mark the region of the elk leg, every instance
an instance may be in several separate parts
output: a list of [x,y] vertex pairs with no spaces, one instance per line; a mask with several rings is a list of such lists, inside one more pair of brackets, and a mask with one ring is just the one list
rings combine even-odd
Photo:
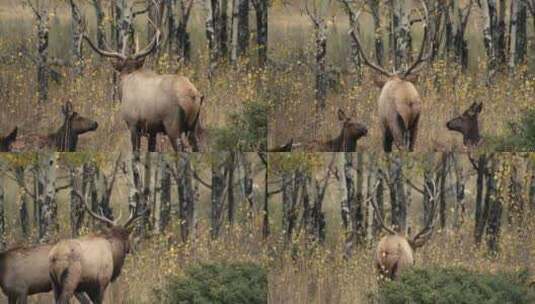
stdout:
[[150,134],[149,132],[148,145],[148,151],[151,152],[156,152],[156,145],[157,133],[155,133],[151,132]]
[[392,132],[391,132],[389,127],[386,127],[384,130],[384,140],[383,144],[384,152],[388,153],[392,151],[393,137]]
[[131,135],[132,151],[134,151],[135,152],[140,150],[140,147],[141,137],[139,129],[135,126],[132,126],[130,129]]
[[398,149],[407,149],[408,147],[408,129],[404,121],[402,116],[397,113],[396,116],[396,121],[397,125],[393,126],[391,130],[393,135],[394,141]]
[[166,134],[167,134],[170,141],[173,149],[175,152],[180,151],[181,151],[180,143],[179,141],[181,140],[180,136],[182,132],[182,129],[180,124],[179,121],[181,121],[180,117],[180,113],[178,116],[179,117],[171,115],[166,118],[163,122]]
[[28,298],[27,294],[24,294],[19,297],[19,302],[17,303],[23,304],[27,304],[27,296]]
[[409,147],[409,151],[414,151],[414,148],[416,141],[418,129],[419,115],[417,115],[411,126],[410,131],[409,129],[410,135],[410,140]]
[[87,292],[88,295],[92,302],[92,303],[97,304],[101,304],[103,299],[103,295],[102,288],[98,287],[100,288],[95,288]]

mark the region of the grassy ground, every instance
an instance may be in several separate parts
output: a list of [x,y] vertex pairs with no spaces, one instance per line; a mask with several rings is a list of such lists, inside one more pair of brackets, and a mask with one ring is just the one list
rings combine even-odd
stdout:
[[[270,215],[271,237],[266,240],[262,239],[262,215],[260,211],[251,219],[247,219],[245,209],[247,202],[237,196],[237,219],[233,227],[226,225],[219,240],[210,239],[209,220],[210,192],[202,187],[197,212],[198,224],[191,242],[181,243],[176,217],[165,234],[153,235],[139,242],[128,257],[121,276],[110,288],[106,297],[106,303],[154,303],[153,290],[164,285],[169,275],[181,275],[187,266],[198,262],[219,262],[248,261],[262,264],[268,270],[269,288],[269,303],[341,303],[354,304],[367,303],[377,290],[376,277],[373,260],[376,240],[354,251],[351,258],[344,260],[344,234],[340,217],[340,193],[334,177],[328,187],[323,207],[326,217],[327,240],[323,246],[307,247],[299,237],[289,248],[285,248],[281,228],[282,207],[280,194],[272,196],[270,202]],[[458,163],[463,166],[466,179],[466,216],[464,224],[458,229],[453,228],[451,223],[454,215],[454,193],[450,190],[446,192],[448,225],[444,230],[437,229],[428,243],[415,253],[417,265],[461,266],[474,271],[511,271],[523,269],[535,270],[535,223],[528,213],[520,229],[506,220],[513,202],[508,198],[503,198],[504,215],[500,241],[500,253],[496,256],[488,256],[484,242],[479,249],[473,245],[473,219],[476,178],[467,159],[461,156]],[[21,239],[17,213],[18,192],[12,181],[6,178],[6,199],[7,229],[10,245],[26,241]],[[127,186],[124,177],[120,173],[112,198],[112,205],[115,211],[122,210],[126,213]],[[411,202],[409,210],[409,223],[413,231],[417,231],[421,221],[421,194],[411,190]],[[59,192],[58,197],[61,237],[68,237],[69,208],[67,192]],[[263,178],[262,164],[256,163],[252,172],[258,172],[254,178],[255,188],[258,192],[257,203],[261,203]],[[416,161],[406,169],[405,175],[418,185],[422,184],[421,169]],[[32,297],[32,303],[52,303],[51,294]],[[530,177],[521,165],[520,170],[522,184],[528,181]],[[200,171],[200,175],[206,179],[210,171],[206,168]],[[322,164],[317,171],[318,177],[324,176],[325,172]],[[107,174],[112,165],[104,165],[104,169]],[[269,181],[275,181],[280,178],[274,174]],[[176,194],[174,185],[172,197],[175,203]],[[387,193],[385,206],[389,206]],[[0,294],[0,303],[5,300]]]
[[[340,75],[337,86],[329,91],[326,108],[318,126],[314,128],[315,107],[314,96],[314,35],[310,19],[301,13],[298,5],[270,11],[271,20],[277,20],[270,30],[275,51],[271,53],[273,60],[279,64],[268,83],[274,104],[274,109],[270,118],[269,142],[271,146],[284,144],[291,138],[298,142],[308,142],[315,139],[326,140],[339,134],[341,126],[335,113],[340,107],[369,128],[368,136],[359,142],[359,147],[373,151],[382,150],[382,139],[377,110],[377,100],[380,90],[373,83],[376,72],[365,68],[362,81],[359,85],[351,71],[347,16],[339,9],[327,13],[328,31],[327,63]],[[482,136],[498,136],[504,133],[510,121],[518,121],[520,113],[533,104],[535,93],[535,79],[533,75],[534,52],[528,51],[530,66],[522,66],[516,77],[499,76],[491,87],[485,86],[485,64],[486,58],[481,36],[481,19],[477,9],[475,9],[466,32],[469,52],[469,71],[462,74],[455,65],[441,59],[421,72],[416,86],[423,100],[416,151],[431,151],[439,147],[457,147],[462,145],[462,138],[446,129],[445,125],[448,120],[460,114],[474,101],[483,102],[484,108],[480,116]],[[372,52],[372,26],[368,19],[363,18],[361,33],[368,52]],[[415,25],[414,30],[414,48],[419,47],[422,31]],[[530,38],[528,50],[532,49],[535,41]]]
[[[88,47],[84,47],[84,54],[88,59],[82,76],[78,79],[73,78],[68,68],[53,67],[64,76],[59,84],[50,80],[49,103],[42,105],[37,104],[36,70],[32,61],[18,51],[25,46],[33,55],[36,41],[33,25],[34,21],[29,8],[22,7],[19,1],[1,1],[0,6],[0,54],[7,56],[0,64],[0,89],[2,93],[0,105],[0,135],[17,124],[21,134],[45,134],[56,130],[61,124],[61,112],[60,107],[67,99],[72,99],[74,109],[84,116],[94,119],[99,123],[99,129],[95,132],[82,135],[78,150],[103,151],[130,151],[130,138],[125,125],[118,115],[119,102],[112,99],[112,68],[108,61],[100,59]],[[155,63],[153,59],[145,65],[163,73],[169,73],[187,76],[206,98],[201,115],[202,125],[212,130],[223,127],[228,123],[229,114],[241,110],[243,102],[250,100],[261,100],[263,94],[261,88],[258,84],[263,75],[255,70],[246,62],[241,63],[237,69],[222,64],[210,82],[207,77],[207,48],[204,30],[204,11],[198,5],[192,14],[189,27],[192,43],[192,64],[187,66],[178,63],[164,54]],[[70,13],[63,4],[51,18],[50,44],[49,53],[51,58],[69,59]],[[84,8],[90,28],[93,28],[93,10],[89,6]],[[140,31],[140,40],[144,41],[144,19],[139,19],[136,26]],[[167,139],[160,135],[162,143],[158,149],[166,151],[170,150]]]

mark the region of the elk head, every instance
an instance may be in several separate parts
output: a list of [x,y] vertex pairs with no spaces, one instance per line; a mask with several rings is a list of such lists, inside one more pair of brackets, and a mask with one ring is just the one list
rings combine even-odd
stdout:
[[67,151],[72,152],[76,151],[78,136],[87,132],[93,131],[98,128],[98,123],[88,118],[84,117],[73,111],[72,102],[68,101],[62,107],[62,113],[64,117],[64,122],[57,132],[52,135],[56,142],[56,146],[59,151]]
[[480,113],[482,109],[482,102],[478,103],[474,102],[463,114],[447,122],[446,126],[449,130],[458,132],[463,135],[463,142],[465,146],[471,147],[476,146],[480,143],[481,139],[479,131],[479,125],[478,118]]
[[[425,1],[421,0],[425,17],[421,18],[424,23],[424,30],[422,42],[419,52],[414,62],[401,71],[397,71],[389,72],[379,65],[371,62],[368,58],[363,48],[358,35],[352,28],[349,33],[364,63],[372,69],[386,77],[385,79],[378,79],[374,82],[381,87],[381,93],[378,100],[378,111],[384,139],[384,152],[390,152],[394,142],[398,149],[413,151],[415,145],[419,119],[420,115],[421,99],[416,89],[411,81],[416,79],[415,74],[423,67],[422,63],[424,63],[431,57],[430,54],[424,55],[428,38],[427,23],[429,19],[427,7]],[[343,1],[349,10],[352,10],[347,0]],[[354,14],[357,21],[360,15],[360,11]]]
[[11,132],[9,132],[7,136],[4,137],[0,136],[0,152],[7,152],[11,151],[11,145],[16,139],[18,131],[18,127],[14,127]]
[[127,55],[128,40],[128,36],[123,37],[122,45],[123,46],[121,51],[104,50],[96,46],[86,34],[83,35],[84,40],[86,40],[89,45],[95,52],[104,57],[110,58],[112,59],[111,64],[114,69],[122,75],[126,75],[136,71],[142,68],[144,64],[146,56],[154,52],[160,44],[160,38],[161,34],[159,29],[155,26],[149,18],[149,23],[155,27],[155,35],[147,46],[143,49],[131,55]]
[[346,115],[342,109],[338,109],[338,118],[342,123],[342,130],[339,139],[340,139],[341,151],[356,151],[356,144],[357,140],[364,136],[366,136],[368,132],[367,128],[363,124],[359,123],[353,118]]
[[[126,254],[130,253],[131,243],[130,238],[136,222],[142,219],[147,210],[140,212],[134,209],[131,210],[129,217],[125,223],[121,225],[119,222],[121,218],[121,214],[114,220],[108,218],[102,215],[95,213],[91,208],[82,194],[77,191],[72,191],[82,202],[86,210],[92,217],[105,225],[104,236],[113,241],[118,241],[120,247],[122,247],[122,252],[114,252],[114,260],[117,255],[120,260],[117,266],[114,263],[114,272],[116,272],[115,268],[119,266],[119,272]],[[118,272],[115,276],[114,277],[118,276]]]
[[384,223],[381,210],[377,206],[373,198],[371,201],[377,221],[388,234],[381,238],[377,246],[375,258],[375,265],[378,272],[380,280],[387,279],[396,280],[399,276],[400,272],[414,264],[414,252],[425,244],[431,237],[437,213],[436,210],[438,194],[436,191],[431,191],[431,189],[438,189],[435,187],[428,187],[425,191],[433,192],[428,201],[430,205],[425,224],[421,230],[412,236],[404,231],[399,232]]

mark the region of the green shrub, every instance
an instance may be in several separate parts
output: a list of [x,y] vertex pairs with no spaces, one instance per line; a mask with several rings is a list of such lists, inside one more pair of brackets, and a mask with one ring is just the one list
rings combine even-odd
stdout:
[[264,101],[245,101],[243,110],[239,112],[235,112],[230,115],[230,121],[229,125],[223,128],[213,130],[215,141],[215,150],[229,150],[252,151],[265,151],[267,146],[267,135],[268,129],[267,125],[268,103]]
[[202,264],[189,267],[184,276],[171,278],[164,288],[155,291],[160,303],[179,304],[262,304],[267,303],[267,275],[265,270],[260,266],[250,263],[245,263],[223,264],[213,263],[215,264]]
[[502,137],[490,139],[490,144],[494,146],[499,151],[535,151],[535,109],[529,109],[524,113],[519,122],[510,122],[508,133]]
[[379,303],[388,304],[462,304],[474,304],[478,303],[495,304],[516,303],[514,304],[535,303],[535,292],[529,288],[527,283],[528,277],[527,272],[489,274],[472,272],[459,268],[441,268],[435,267],[427,269],[411,269],[402,273],[399,281],[393,281],[386,283],[379,291]]

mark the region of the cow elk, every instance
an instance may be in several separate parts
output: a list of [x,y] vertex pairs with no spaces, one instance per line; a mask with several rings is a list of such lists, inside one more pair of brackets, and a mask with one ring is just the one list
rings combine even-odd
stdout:
[[12,143],[16,140],[17,136],[18,129],[19,128],[15,127],[4,137],[5,136],[0,136],[0,152],[10,152]]
[[59,152],[75,152],[77,147],[79,136],[85,133],[95,131],[98,127],[98,123],[91,119],[80,115],[76,112],[73,111],[71,102],[67,102],[62,108],[62,113],[64,117],[63,123],[58,130],[47,135],[32,134],[22,136],[15,141],[11,146],[13,151],[42,150],[51,150]]
[[446,126],[449,130],[461,133],[463,136],[463,143],[465,147],[470,148],[476,147],[480,145],[482,140],[480,136],[479,127],[479,120],[478,122],[479,115],[482,109],[482,103],[474,102],[463,114],[447,122]]
[[355,152],[357,149],[357,141],[362,137],[367,135],[368,131],[364,125],[358,122],[353,118],[346,115],[342,109],[338,109],[338,118],[341,123],[342,121],[342,128],[339,135],[333,139],[323,142],[313,142],[307,145],[306,150],[308,151],[331,152]]
[[[49,266],[49,261],[48,257],[53,245],[41,245],[27,248],[23,247],[13,248],[4,252],[0,253],[0,286],[7,297],[9,304],[16,304],[18,303],[25,304],[29,295],[50,292],[52,288],[48,272]],[[89,303],[84,294],[77,294],[76,296],[81,303]]]
[[174,150],[181,150],[188,144],[183,141],[188,139],[193,151],[199,151],[198,125],[200,112],[204,97],[186,77],[169,74],[161,75],[143,67],[146,57],[157,49],[160,43],[160,30],[151,22],[155,29],[155,34],[150,43],[140,51],[128,56],[126,48],[127,41],[123,41],[123,48],[121,52],[100,49],[84,34],[84,38],[92,49],[101,56],[111,58],[113,67],[119,74],[120,82],[119,86],[121,99],[120,115],[127,125],[130,132],[133,151],[139,151],[141,136],[148,136],[148,151],[155,151],[157,134],[162,133],[167,135]]
[[81,194],[75,191],[74,193],[83,203],[87,211],[91,216],[107,225],[107,230],[101,235],[88,236],[76,239],[62,240],[53,247],[49,255],[49,273],[57,304],[67,304],[75,292],[85,292],[94,303],[102,303],[105,292],[109,284],[117,279],[121,272],[126,256],[130,251],[130,238],[134,222],[142,216],[136,211],[131,212],[130,217],[124,225],[118,225],[119,218],[114,221],[93,212]]
[[[403,71],[397,71],[389,72],[380,66],[371,62],[362,47],[359,36],[351,29],[350,35],[355,43],[362,59],[365,64],[386,77],[386,79],[380,78],[376,78],[374,83],[382,89],[378,101],[378,110],[380,122],[383,133],[383,148],[385,152],[392,152],[393,142],[398,149],[413,151],[415,147],[421,110],[421,98],[412,81],[416,79],[415,75],[422,68],[424,63],[430,58],[430,55],[424,55],[428,38],[427,23],[429,19],[427,7],[425,1],[421,1],[425,15],[422,21],[424,24],[424,30],[422,42],[417,59]],[[357,20],[360,15],[360,10],[356,15]]]
[[[399,232],[385,224],[381,211],[372,198],[371,203],[374,210],[375,217],[380,225],[388,234],[380,239],[376,249],[375,260],[375,265],[378,272],[380,281],[387,279],[394,280],[398,279],[401,272],[408,268],[413,266],[415,262],[414,257],[414,252],[425,244],[430,238],[432,234],[437,212],[436,202],[438,197],[438,193],[430,193],[429,204],[429,212],[423,228],[417,233],[411,237],[405,231]],[[429,188],[425,191],[431,192]],[[431,189],[437,189],[436,186]]]

